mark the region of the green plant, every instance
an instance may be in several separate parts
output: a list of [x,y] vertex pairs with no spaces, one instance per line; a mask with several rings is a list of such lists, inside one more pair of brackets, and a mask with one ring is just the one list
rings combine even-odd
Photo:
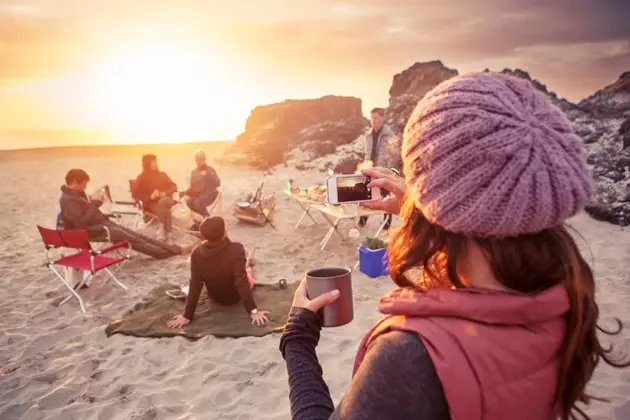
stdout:
[[387,248],[388,244],[383,240],[377,237],[366,237],[364,241],[362,242],[361,246],[364,248],[372,250],[377,250]]

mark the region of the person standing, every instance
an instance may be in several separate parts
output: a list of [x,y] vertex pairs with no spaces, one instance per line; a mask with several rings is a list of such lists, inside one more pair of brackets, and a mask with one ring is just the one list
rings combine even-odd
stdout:
[[[370,115],[371,128],[365,136],[365,155],[364,160],[372,162],[372,166],[389,168],[400,170],[402,163],[398,138],[388,126],[384,124],[385,112],[384,108],[373,108]],[[389,229],[392,221],[392,214],[385,214],[384,217],[385,224],[383,229]],[[359,220],[359,226],[364,227],[367,221],[367,216],[362,216]],[[384,197],[388,195],[388,191],[381,189],[381,196]]]
[[[203,150],[199,149],[194,152],[196,168],[191,171],[190,186],[185,192],[187,198],[186,203],[190,210],[204,218],[210,217],[207,207],[214,203],[217,199],[219,193],[218,189],[222,183],[215,169],[207,164],[206,154]],[[193,230],[198,230],[199,226],[199,222],[195,222],[191,228]]]
[[142,202],[145,209],[156,216],[163,228],[164,238],[168,241],[172,240],[172,231],[173,219],[171,210],[175,203],[173,196],[177,191],[177,186],[166,173],[159,170],[158,162],[156,155],[148,154],[142,157],[142,171],[135,180],[135,191],[132,192],[135,197]]

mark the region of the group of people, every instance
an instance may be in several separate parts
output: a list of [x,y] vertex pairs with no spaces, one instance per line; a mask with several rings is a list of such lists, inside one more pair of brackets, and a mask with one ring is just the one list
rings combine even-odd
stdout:
[[175,203],[174,197],[178,187],[165,172],[159,170],[156,155],[146,155],[142,157],[142,171],[134,181],[132,195],[142,204],[142,208],[158,219],[163,238],[156,239],[117,223],[99,209],[106,199],[103,190],[89,196],[86,192],[90,177],[84,169],[72,169],[66,173],[65,184],[61,187],[60,210],[61,221],[64,229],[85,229],[92,240],[101,240],[107,232],[112,242],[128,241],[133,250],[158,259],[163,259],[192,252],[190,268],[190,283],[185,312],[175,317],[167,324],[173,328],[181,328],[192,321],[201,292],[204,285],[211,300],[222,305],[234,305],[242,302],[253,323],[260,326],[267,321],[267,311],[257,309],[252,292],[255,282],[253,271],[254,260],[248,257],[243,245],[229,239],[225,222],[220,216],[210,217],[207,208],[217,199],[220,180],[216,170],[207,164],[205,152],[198,150],[194,153],[196,167],[192,170],[189,188],[179,194],[186,197],[186,204],[200,219],[190,227],[203,239],[203,243],[180,246],[172,243],[172,208]]
[[[151,154],[142,156],[142,171],[132,183],[132,195],[135,200],[142,203],[142,208],[156,217],[160,223],[165,241],[171,242],[173,222],[172,217],[172,208],[176,203],[174,196],[178,191],[177,186],[167,174],[159,169],[157,157]],[[194,154],[196,166],[191,172],[189,189],[179,192],[180,197],[186,197],[186,204],[197,218],[189,230],[198,231],[200,219],[209,217],[208,207],[217,200],[221,183],[220,179],[215,169],[207,164],[207,159],[204,151],[199,149]]]
[[[385,199],[361,204],[366,207],[401,216],[401,224],[393,236],[388,250],[391,279],[399,287],[380,300],[378,308],[385,315],[365,336],[359,346],[348,391],[335,409],[316,354],[321,328],[320,309],[340,298],[339,290],[308,298],[304,281],[297,290],[280,345],[289,376],[292,419],[316,419],[517,420],[568,420],[585,414],[580,406],[594,398],[585,390],[600,359],[617,368],[630,366],[628,359],[612,357],[612,349],[601,346],[597,332],[616,334],[599,327],[594,275],[564,223],[587,203],[595,190],[581,141],[562,112],[527,81],[489,72],[456,76],[433,89],[418,103],[405,128],[401,144],[383,123],[383,109],[371,112],[372,127],[366,138],[366,158],[375,164],[363,173],[372,179],[370,186],[387,192]],[[191,287],[184,313],[174,317],[168,324],[177,329],[191,322],[204,283],[212,300],[233,303],[241,301],[256,323],[264,322],[265,311],[258,311],[252,298],[245,248],[228,240],[224,220],[207,217],[199,227],[206,241],[192,252]],[[110,222],[98,210],[101,197],[86,197],[84,190],[89,177],[82,170],[69,171],[61,200],[64,218],[76,228],[109,227],[115,240],[129,239],[133,246],[151,246],[157,255],[184,254],[185,248],[155,242]],[[150,201],[159,204],[176,187],[163,175],[144,175],[156,181],[142,191]],[[204,206],[205,183],[219,178],[200,168],[189,206]],[[216,285],[231,283],[230,293],[215,290]],[[147,159],[146,171],[157,171],[155,160]],[[400,158],[403,175],[394,170]]]

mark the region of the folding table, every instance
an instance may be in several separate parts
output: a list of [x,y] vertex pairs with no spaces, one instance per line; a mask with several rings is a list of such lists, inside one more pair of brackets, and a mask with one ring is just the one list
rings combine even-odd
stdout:
[[294,230],[298,228],[303,221],[306,216],[310,218],[313,223],[317,224],[317,222],[310,213],[312,206],[321,205],[322,203],[308,198],[303,196],[297,195],[285,189],[284,193],[297,202],[303,211],[300,218],[294,228]]
[[[346,238],[339,232],[338,227],[340,222],[345,219],[354,219],[362,216],[383,215],[384,211],[367,209],[352,204],[353,208],[347,206],[332,206],[303,197],[298,196],[287,191],[284,192],[295,200],[302,207],[303,212],[298,222],[294,228],[294,230],[298,228],[307,215],[314,223],[317,223],[311,214],[311,210],[319,212],[325,219],[330,226],[324,237],[320,243],[320,249],[323,250],[331,238],[336,233],[343,241]],[[385,219],[379,227],[374,236],[378,236],[384,228],[387,222]]]

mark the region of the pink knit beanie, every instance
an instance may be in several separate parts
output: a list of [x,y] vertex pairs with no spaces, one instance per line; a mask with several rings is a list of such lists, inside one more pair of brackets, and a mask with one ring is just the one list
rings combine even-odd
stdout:
[[582,209],[593,193],[593,182],[585,157],[582,140],[574,133],[566,116],[528,81],[496,73],[474,73],[449,79],[432,90],[418,103],[405,128],[402,154],[408,191],[418,208],[428,220],[452,232],[481,237],[504,237],[535,233],[558,225]]

